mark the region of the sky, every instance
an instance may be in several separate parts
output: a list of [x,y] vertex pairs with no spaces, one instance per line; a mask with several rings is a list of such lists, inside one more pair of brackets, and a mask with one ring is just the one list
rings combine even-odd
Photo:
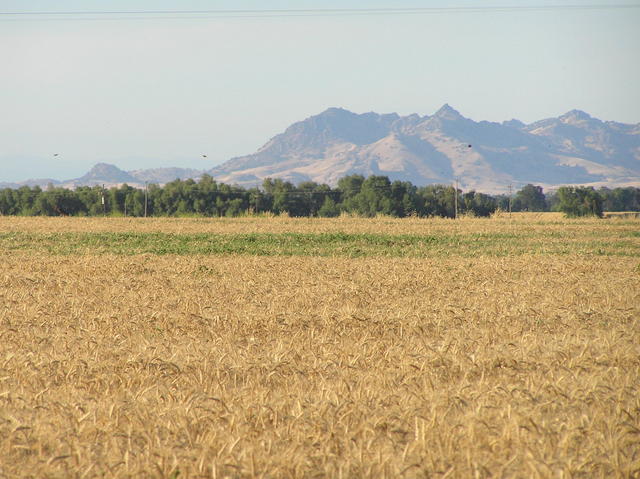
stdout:
[[[446,102],[468,118],[498,122],[516,118],[528,123],[580,108],[597,118],[628,123],[640,123],[640,27],[640,1],[546,1],[315,0],[72,0],[0,0],[0,182],[37,178],[67,179],[81,176],[97,162],[108,162],[126,170],[173,166],[206,170],[233,157],[252,153],[293,123],[335,106],[359,113],[368,112],[431,115]],[[308,13],[292,15],[182,14],[7,15],[11,12],[304,9],[430,8],[417,14],[321,15]],[[609,8],[521,8],[523,7],[605,5]],[[520,7],[500,10],[488,6]],[[615,4],[635,8],[611,8]]]

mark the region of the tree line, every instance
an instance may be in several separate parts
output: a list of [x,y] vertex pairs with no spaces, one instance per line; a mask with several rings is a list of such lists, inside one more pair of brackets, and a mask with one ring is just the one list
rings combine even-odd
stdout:
[[181,216],[196,215],[212,217],[267,213],[286,214],[296,217],[335,217],[343,212],[369,217],[379,214],[397,217],[416,216],[422,217],[435,216],[452,218],[458,215],[488,216],[497,211],[562,211],[569,216],[602,215],[603,211],[640,211],[640,188],[629,187],[623,188],[561,187],[550,194],[545,194],[541,186],[528,184],[513,195],[492,195],[471,191],[464,192],[449,185],[437,184],[418,187],[407,181],[391,181],[387,176],[370,176],[352,175],[341,178],[335,188],[309,181],[298,185],[278,179],[266,178],[260,187],[244,188],[216,182],[210,175],[204,175],[198,180],[176,180],[161,186],[151,183],[145,190],[127,185],[105,189],[99,186],[83,186],[72,190],[50,185],[46,188],[24,186],[16,189],[0,189],[0,215],[51,216]]

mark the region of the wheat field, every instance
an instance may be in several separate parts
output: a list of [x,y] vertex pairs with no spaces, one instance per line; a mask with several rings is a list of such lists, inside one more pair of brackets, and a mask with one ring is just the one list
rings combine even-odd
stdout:
[[[481,219],[322,219],[262,218],[214,219],[0,218],[0,478],[81,478],[102,477],[215,478],[328,477],[545,478],[640,477],[640,220],[567,220],[556,215],[515,215]],[[307,250],[284,250],[274,238],[286,233],[315,235],[342,233],[328,238],[336,242],[387,235],[378,250],[312,246]],[[199,254],[190,242],[202,243],[204,234],[278,247],[274,254]],[[181,238],[181,250],[144,249],[157,232],[161,241]],[[130,251],[110,249],[99,243],[128,237],[103,234],[136,234]],[[429,235],[429,242],[396,245],[406,235]],[[52,248],[55,241],[75,244],[74,248]]]

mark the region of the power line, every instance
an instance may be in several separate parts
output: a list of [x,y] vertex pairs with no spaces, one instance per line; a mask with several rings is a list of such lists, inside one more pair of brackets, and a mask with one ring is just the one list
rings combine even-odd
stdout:
[[640,4],[603,4],[567,5],[530,5],[508,6],[456,7],[387,8],[335,9],[259,9],[225,10],[216,9],[210,10],[127,10],[99,11],[81,10],[59,11],[24,11],[0,12],[0,19],[14,19],[40,17],[39,19],[55,18],[64,20],[69,19],[89,19],[93,17],[125,16],[134,19],[138,18],[142,19],[150,15],[160,18],[173,15],[177,18],[190,18],[189,16],[253,18],[285,17],[300,16],[353,16],[376,15],[418,15],[441,14],[484,13],[527,12],[599,10],[612,10],[635,9],[640,8]]

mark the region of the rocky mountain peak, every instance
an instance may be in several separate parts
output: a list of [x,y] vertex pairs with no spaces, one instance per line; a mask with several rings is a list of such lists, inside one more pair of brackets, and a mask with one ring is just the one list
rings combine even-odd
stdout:
[[570,111],[559,117],[559,119],[562,123],[571,124],[575,124],[589,121],[594,119],[586,112],[579,110],[575,109]]
[[85,176],[89,176],[117,174],[126,173],[114,165],[100,162],[96,164],[87,172]]
[[445,120],[456,121],[464,118],[458,111],[453,108],[446,102],[434,115],[434,117]]
[[86,184],[92,184],[93,182],[122,183],[130,182],[134,183],[138,181],[126,172],[111,164],[105,163],[97,163],[83,176],[77,180],[79,183]]
[[522,121],[515,119],[510,119],[512,120],[504,121],[502,124],[509,127],[517,129],[521,129],[525,127],[526,126]]
[[276,137],[267,146],[279,147],[282,142],[289,144],[293,141],[300,146],[317,147],[333,142],[345,142],[359,145],[372,143],[387,135],[393,122],[399,118],[398,114],[382,115],[373,112],[357,114],[345,109],[332,107],[317,115],[308,118],[289,127],[283,134]]
[[330,107],[326,109],[326,110],[315,116],[320,117],[326,117],[347,116],[354,116],[355,114],[343,108],[339,107]]

